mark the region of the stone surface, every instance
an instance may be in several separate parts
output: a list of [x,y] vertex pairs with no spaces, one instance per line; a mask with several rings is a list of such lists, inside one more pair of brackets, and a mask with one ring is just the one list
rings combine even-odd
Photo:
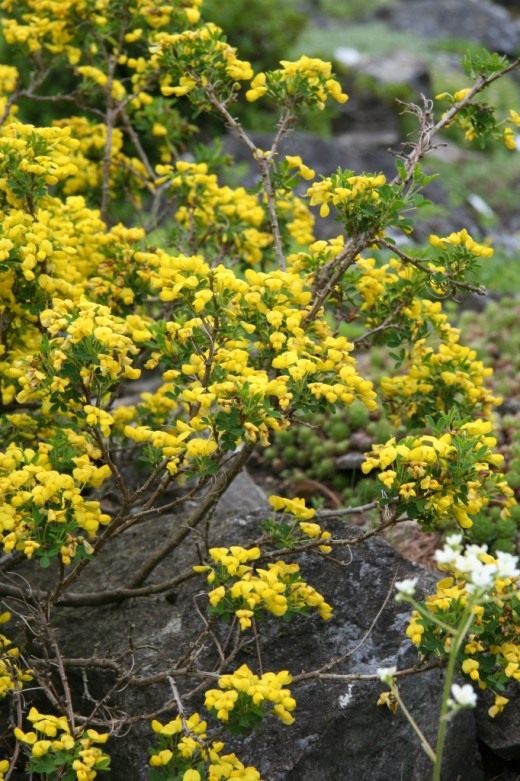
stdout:
[[[393,135],[381,134],[381,127],[371,130],[365,129],[358,133],[353,126],[351,131],[333,139],[327,139],[312,133],[293,132],[283,140],[280,150],[281,155],[299,154],[306,163],[314,168],[318,174],[328,175],[339,167],[355,169],[357,171],[382,171],[390,175],[396,172],[392,157],[388,152],[388,142],[393,138],[398,139]],[[224,151],[232,155],[237,161],[250,163],[251,157],[249,150],[232,135],[226,135],[223,140]],[[269,148],[273,136],[264,133],[251,133],[252,140],[263,149]]]
[[223,514],[232,513],[236,515],[263,510],[270,511],[270,505],[268,504],[266,495],[249,474],[245,468],[237,476],[218,502],[216,509],[217,514]]
[[491,693],[482,694],[476,713],[477,726],[480,740],[497,756],[509,762],[515,761],[520,763],[520,699],[518,695],[518,685],[512,684],[504,694],[510,698],[510,702],[501,714],[494,719],[489,718],[487,710],[495,699]]
[[410,96],[414,99],[421,93],[429,93],[431,85],[428,66],[422,58],[411,52],[397,50],[384,57],[364,60],[353,66],[353,70],[363,73],[371,77],[378,83],[382,85],[406,85],[410,90]]
[[[261,730],[234,747],[246,762],[257,765],[265,781],[422,781],[430,775],[429,762],[404,718],[375,705],[383,686],[377,681],[347,683],[325,679],[292,686],[298,703],[296,724],[289,729],[269,717]],[[270,618],[263,621],[260,643],[265,669],[290,669],[294,675],[320,668],[333,657],[345,656],[332,670],[336,673],[375,673],[379,666],[411,667],[416,661],[416,653],[404,636],[409,610],[390,598],[375,622],[395,578],[419,575],[421,590],[430,590],[436,576],[404,560],[385,541],[372,539],[357,547],[338,549],[335,564],[307,554],[300,559],[303,574],[335,607],[335,616],[328,624],[313,615],[286,622]],[[95,608],[61,608],[57,618],[57,628],[66,656],[120,655],[121,666],[132,664],[137,676],[152,675],[189,650],[190,644],[204,626],[200,613],[205,608],[204,581],[197,576],[167,595],[150,596]],[[123,584],[147,552],[185,522],[185,515],[149,521],[123,534],[88,567],[75,589],[87,591]],[[258,536],[264,509],[255,512],[235,514],[217,512],[208,528],[193,536],[193,543],[163,562],[152,579],[161,580],[189,568],[196,559],[202,536],[206,536],[210,545],[241,544]],[[480,768],[473,713],[461,713],[451,728],[443,780],[480,781],[484,778]],[[432,742],[435,736],[443,672],[435,669],[402,680],[403,697]],[[112,781],[144,781],[147,777],[147,749],[152,738],[147,719],[110,747],[113,760]],[[114,706],[121,712],[152,714],[172,698],[167,681],[150,687],[128,687],[114,695]],[[111,674],[89,671],[86,681],[78,674],[73,681],[77,704],[86,709],[91,706],[84,696],[99,697],[112,683]],[[217,657],[210,642],[197,659],[201,669],[212,669]],[[354,536],[357,531],[328,521],[326,525],[339,536]],[[256,654],[245,650],[235,660],[236,667],[244,661],[256,668]],[[215,630],[222,642],[228,627],[216,625]],[[189,708],[200,708],[200,699],[195,695],[187,704]],[[164,713],[163,720],[175,716],[174,704]],[[184,694],[188,684],[179,677],[176,683]]]
[[514,56],[520,48],[520,22],[509,13],[507,9],[484,0],[405,0],[397,4],[391,4],[388,9],[383,9],[384,16],[392,27],[416,33],[424,37],[464,39],[480,43],[494,51]]
[[346,471],[357,470],[361,468],[361,466],[365,460],[365,456],[363,453],[351,451],[339,457],[334,461],[337,469]]

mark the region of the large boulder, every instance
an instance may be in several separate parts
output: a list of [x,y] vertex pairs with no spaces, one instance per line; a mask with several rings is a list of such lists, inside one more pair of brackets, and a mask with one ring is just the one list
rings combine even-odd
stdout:
[[[261,624],[260,651],[265,669],[290,669],[294,677],[317,670],[339,656],[337,663],[324,671],[342,676],[354,673],[374,674],[379,666],[411,667],[417,662],[417,654],[404,635],[409,609],[393,600],[393,579],[418,575],[421,590],[432,590],[435,575],[401,558],[387,543],[374,537],[360,545],[337,549],[332,562],[306,553],[300,560],[305,578],[323,593],[336,612],[327,624],[317,617],[304,617],[288,622],[270,617]],[[384,686],[377,680],[334,680],[324,674],[292,685],[298,703],[296,724],[289,728],[268,717],[261,729],[235,747],[244,761],[257,765],[265,781],[423,781],[430,776],[431,766],[408,723],[401,714],[394,715],[375,703]],[[134,685],[120,681],[100,712],[106,715],[148,714],[147,718],[133,724],[129,732],[108,746],[113,758],[112,781],[147,780],[147,752],[151,742],[150,716],[168,705],[161,717],[164,721],[177,713],[168,681],[160,678],[152,685],[135,685],[135,679],[149,678],[171,667],[176,659],[190,652],[191,644],[204,627],[204,582],[201,576],[188,580],[167,594],[145,596],[110,605],[58,608],[55,621],[57,635],[66,658],[116,658],[121,671],[132,666]],[[148,521],[127,531],[90,564],[74,588],[77,593],[114,588],[128,579],[147,552],[185,523],[186,515]],[[222,504],[208,528],[194,534],[191,544],[166,558],[155,573],[152,580],[168,579],[195,563],[206,538],[211,546],[247,542],[261,534],[260,524],[268,509],[251,510],[251,486],[245,477],[231,501],[233,513]],[[473,712],[462,712],[450,726],[443,777],[447,781],[478,781],[482,778]],[[435,742],[443,677],[439,668],[402,678],[401,693],[430,742]],[[115,672],[99,667],[71,673],[76,704],[86,711],[115,683]],[[210,637],[197,659],[200,670],[211,670],[219,660]],[[186,694],[195,685],[178,675],[175,679],[189,709],[201,708],[200,693]],[[326,524],[337,536],[352,538],[360,532],[338,520]],[[236,656],[233,666],[246,662],[256,669],[258,656],[251,645]],[[228,627],[216,625],[213,630],[223,643]],[[247,509],[240,512],[241,496]],[[22,570],[28,578],[27,564]]]

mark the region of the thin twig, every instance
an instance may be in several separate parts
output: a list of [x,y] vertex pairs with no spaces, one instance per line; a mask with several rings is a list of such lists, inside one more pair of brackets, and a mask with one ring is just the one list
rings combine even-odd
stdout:
[[419,162],[433,147],[432,139],[439,131],[448,126],[458,113],[469,104],[475,96],[495,81],[520,66],[520,58],[517,58],[499,71],[488,77],[480,76],[464,98],[451,106],[435,124],[433,120],[433,102],[423,97],[424,108],[421,112],[421,125],[419,137],[408,155],[402,158],[405,166],[405,175],[404,180],[398,173],[390,184],[401,183],[406,186],[410,181]]
[[131,588],[137,588],[141,586],[154,569],[176,548],[205,517],[231,483],[236,475],[238,474],[245,464],[254,448],[254,445],[245,445],[237,455],[232,458],[226,467],[216,476],[214,484],[210,489],[199,505],[189,518],[185,526],[181,529],[169,540],[161,546],[152,554],[138,571],[130,584]]
[[276,206],[276,194],[272,183],[271,170],[279,143],[289,128],[292,117],[287,112],[281,119],[271,149],[267,152],[258,148],[237,119],[233,117],[223,102],[219,100],[214,91],[210,85],[203,85],[209,101],[223,117],[227,124],[237,137],[246,145],[258,167],[261,178],[266,199],[267,207],[277,263],[284,271],[286,267],[286,260],[283,247],[280,228]]

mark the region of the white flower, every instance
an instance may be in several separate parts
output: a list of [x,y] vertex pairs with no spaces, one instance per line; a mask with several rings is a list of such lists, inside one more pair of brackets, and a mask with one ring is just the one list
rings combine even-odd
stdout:
[[415,590],[418,579],[417,577],[413,578],[404,579],[395,583],[395,589],[399,592],[396,597],[396,600],[399,601],[406,597],[411,597],[415,594]]
[[468,684],[461,685],[454,683],[451,688],[452,698],[454,699],[449,701],[452,707],[475,707],[477,702],[477,696],[472,686]]
[[380,680],[384,683],[391,684],[397,668],[394,665],[393,667],[383,668],[377,668],[377,674]]
[[436,550],[434,555],[436,560],[438,564],[451,564],[457,559],[458,553],[454,548],[446,544],[442,550]]
[[476,589],[488,590],[494,584],[496,573],[496,567],[494,564],[486,565],[479,561],[478,565],[475,565],[469,574],[469,578],[470,582],[467,587],[468,591],[472,592]]
[[520,570],[518,566],[519,561],[518,557],[502,551],[498,551],[496,555],[497,565],[497,577],[502,578],[514,578],[520,576]]
[[459,533],[455,533],[448,536],[445,541],[445,544],[451,548],[460,550],[462,546],[463,535]]
[[484,565],[480,557],[487,553],[487,545],[479,546],[473,544],[467,547],[463,553],[457,555],[455,563],[455,567],[459,572],[468,574],[473,572],[474,570],[479,569]]

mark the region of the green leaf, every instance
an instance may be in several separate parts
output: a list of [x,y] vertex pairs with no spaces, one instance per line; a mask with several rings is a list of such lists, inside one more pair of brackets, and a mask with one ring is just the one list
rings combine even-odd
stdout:
[[507,64],[507,58],[496,53],[495,54],[484,48],[467,51],[463,59],[463,68],[466,75],[470,78],[474,79],[479,76],[488,77],[502,70]]

